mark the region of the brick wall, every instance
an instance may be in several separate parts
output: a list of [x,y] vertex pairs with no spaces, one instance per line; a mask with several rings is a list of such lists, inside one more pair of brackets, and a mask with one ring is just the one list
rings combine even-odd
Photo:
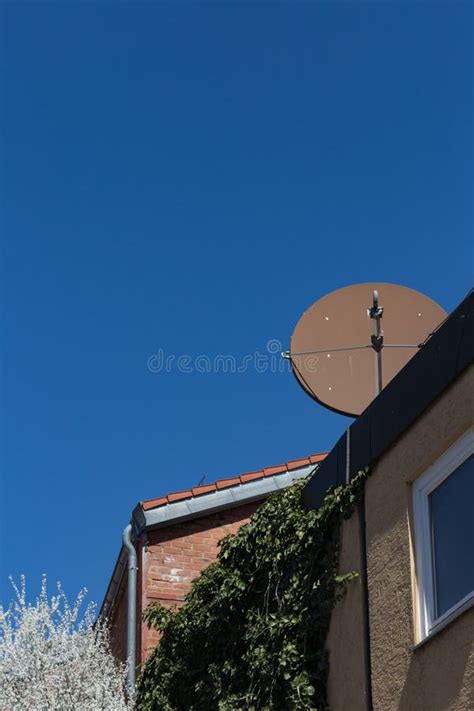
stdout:
[[[142,665],[159,639],[156,631],[147,629],[146,625],[141,622],[142,613],[150,602],[155,601],[169,606],[182,604],[193,579],[216,558],[218,550],[218,541],[228,534],[233,534],[246,522],[257,507],[259,503],[251,503],[202,517],[174,524],[151,531],[137,542],[138,572],[137,618],[139,627],[137,637],[137,664]],[[126,619],[126,610],[127,598],[125,573],[111,616],[112,644],[114,652],[121,659],[125,659]]]

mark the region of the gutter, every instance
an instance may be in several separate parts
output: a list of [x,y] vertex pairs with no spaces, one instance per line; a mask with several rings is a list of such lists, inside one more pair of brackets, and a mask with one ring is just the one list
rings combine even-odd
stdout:
[[116,597],[121,587],[126,568],[127,558],[127,554],[125,546],[122,544],[120,551],[113,569],[113,573],[107,588],[99,613],[99,617],[108,619],[111,615]]

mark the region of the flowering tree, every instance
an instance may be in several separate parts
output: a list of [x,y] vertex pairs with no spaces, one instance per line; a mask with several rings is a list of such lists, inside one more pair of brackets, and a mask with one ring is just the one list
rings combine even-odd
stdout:
[[0,604],[0,711],[125,711],[130,708],[125,699],[125,667],[114,658],[110,649],[109,635],[106,623],[100,620],[95,622],[95,605],[89,604],[81,616],[81,609],[86,591],[81,591],[71,607],[59,583],[58,594],[48,599],[46,581],[43,577],[40,595],[34,604],[27,603],[25,580],[22,575],[20,588],[12,581],[15,594],[15,599],[6,610]]

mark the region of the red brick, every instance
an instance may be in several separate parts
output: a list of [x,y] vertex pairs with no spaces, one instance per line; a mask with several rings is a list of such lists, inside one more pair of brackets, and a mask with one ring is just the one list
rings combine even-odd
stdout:
[[192,546],[193,550],[203,551],[208,552],[212,551],[215,547],[209,544],[194,543],[193,541]]
[[184,600],[184,596],[175,592],[171,592],[165,591],[160,590],[159,593],[154,592],[154,595],[149,597],[155,600],[177,600],[182,601]]
[[167,549],[166,554],[172,556],[172,555],[177,556],[185,556],[187,553],[187,547],[185,543],[184,542],[181,544],[174,544]]
[[192,558],[191,561],[192,564],[197,566],[202,569],[203,567],[207,567],[207,564],[213,560],[214,560],[215,556],[211,557],[204,556],[197,558]]

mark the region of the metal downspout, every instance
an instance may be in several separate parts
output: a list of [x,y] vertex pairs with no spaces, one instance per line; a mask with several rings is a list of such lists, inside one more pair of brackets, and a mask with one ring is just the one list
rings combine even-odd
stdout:
[[136,630],[137,574],[137,558],[136,551],[131,538],[132,527],[130,523],[124,528],[122,539],[128,554],[128,572],[127,595],[127,683],[129,696],[133,698],[135,691],[136,661]]

